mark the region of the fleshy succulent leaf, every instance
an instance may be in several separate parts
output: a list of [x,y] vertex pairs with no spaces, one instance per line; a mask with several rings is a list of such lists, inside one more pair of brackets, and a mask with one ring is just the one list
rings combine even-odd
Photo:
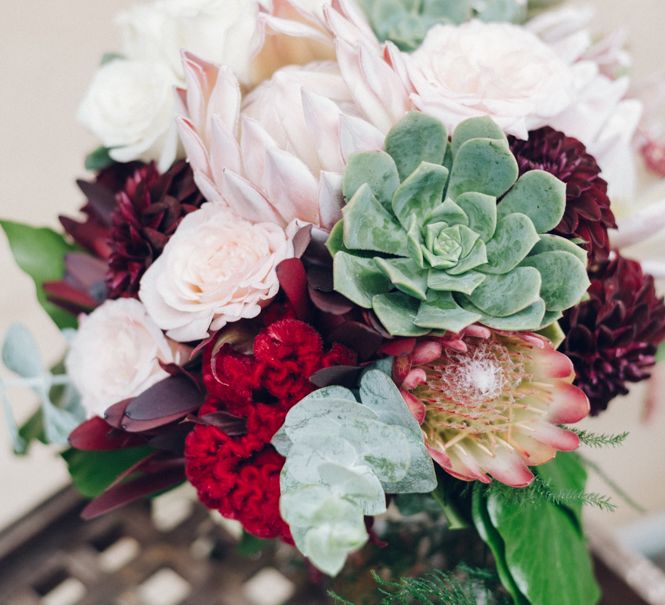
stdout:
[[392,211],[407,231],[411,222],[411,217],[415,214],[421,224],[441,205],[443,194],[448,178],[448,170],[442,166],[426,162],[422,162],[404,181],[397,189],[392,200]]
[[496,198],[481,193],[473,192],[469,192],[461,195],[457,199],[457,204],[464,212],[468,218],[468,226],[479,235],[482,240],[486,242],[492,238],[495,232],[497,223],[497,213]]
[[516,268],[529,253],[535,244],[540,240],[533,223],[529,217],[520,213],[512,213],[499,218],[494,236],[487,244],[487,253],[488,263],[478,269],[486,273],[497,274],[506,274]]
[[415,322],[419,307],[418,301],[402,292],[395,291],[387,294],[381,294],[373,297],[372,302],[372,308],[383,325],[392,335],[408,337],[415,336],[422,336],[428,333],[429,330],[418,327]]
[[[344,220],[334,227],[327,245],[334,261],[334,289],[365,309],[372,309],[384,328],[393,336],[412,337],[443,330],[458,331],[477,321],[491,328],[511,330],[538,330],[559,319],[565,309],[577,303],[588,286],[585,251],[573,242],[545,232],[559,227],[566,202],[564,184],[544,171],[532,170],[518,180],[518,166],[504,133],[490,118],[471,118],[458,126],[449,145],[442,138],[446,131],[433,117],[410,113],[393,128],[386,140],[386,152],[393,158],[401,182],[397,187],[392,162],[385,153],[372,152],[352,158],[346,194],[355,193],[343,212]],[[379,202],[377,195],[386,198],[393,191],[390,203]]]
[[450,292],[430,292],[427,301],[420,305],[418,313],[415,319],[416,326],[426,327],[432,330],[444,330],[456,333],[460,332],[465,328],[483,318],[483,313],[466,310],[458,305]]
[[346,200],[350,200],[364,183],[368,184],[378,201],[386,207],[390,206],[394,193],[401,183],[394,160],[385,152],[378,151],[354,154],[349,160],[343,182],[343,195]]
[[522,267],[503,275],[488,275],[481,285],[477,287],[469,297],[473,304],[486,314],[495,317],[507,317],[515,314],[528,307],[539,299],[542,282],[541,273],[532,267]]
[[486,139],[473,139],[465,142],[457,152],[451,173],[448,188],[448,195],[454,199],[465,193],[476,192],[496,197],[500,197],[508,191],[516,181],[518,176],[518,169],[517,162],[507,146],[501,141]]
[[344,220],[344,245],[350,249],[355,249],[407,256],[406,238],[404,231],[395,219],[378,201],[367,184],[363,184],[358,190],[350,202],[343,210]]
[[463,144],[472,139],[489,139],[502,142],[508,146],[508,141],[504,132],[489,116],[483,116],[466,120],[459,124],[455,130],[451,142],[451,150],[455,156]]
[[398,123],[389,133],[386,139],[385,148],[387,152],[394,160],[397,166],[400,178],[404,180],[415,171],[422,162],[427,162],[442,165],[448,143],[448,137],[446,129],[440,121],[424,114],[414,112],[409,114]]
[[505,216],[511,213],[523,213],[531,219],[538,233],[545,233],[557,227],[564,215],[566,200],[566,185],[554,176],[544,171],[534,170],[528,172],[522,176],[504,198],[498,208],[499,217]]
[[372,308],[372,300],[375,295],[388,293],[391,289],[392,285],[389,280],[373,259],[362,258],[345,252],[339,252],[334,256],[333,269],[336,290],[356,304],[364,308]]
[[575,256],[565,251],[551,251],[528,257],[522,263],[522,267],[532,267],[538,270],[544,277],[540,294],[547,306],[548,311],[562,311],[579,303],[590,284],[585,265]]

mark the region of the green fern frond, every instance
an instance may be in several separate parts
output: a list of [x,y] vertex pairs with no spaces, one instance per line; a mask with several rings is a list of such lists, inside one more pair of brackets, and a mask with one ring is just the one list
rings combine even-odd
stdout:
[[625,432],[617,434],[594,433],[590,431],[577,429],[567,426],[563,427],[568,431],[575,433],[579,438],[581,443],[589,447],[595,448],[606,447],[617,447],[623,444],[629,435],[629,432]]
[[537,476],[529,487],[516,489],[497,482],[493,482],[485,487],[487,494],[495,493],[504,499],[508,499],[516,504],[536,504],[540,501],[547,501],[558,506],[580,504],[591,506],[607,511],[614,511],[616,506],[609,497],[601,494],[576,490],[558,491],[554,490],[549,482]]
[[[437,570],[416,578],[409,578],[403,577],[396,581],[383,580],[376,572],[372,571],[372,576],[377,585],[377,595],[383,598],[379,605],[475,605],[479,602],[496,603],[488,584],[496,580],[494,574],[482,570],[472,569],[465,566],[461,566],[451,573]],[[338,605],[355,605],[354,603],[330,591],[329,595]]]

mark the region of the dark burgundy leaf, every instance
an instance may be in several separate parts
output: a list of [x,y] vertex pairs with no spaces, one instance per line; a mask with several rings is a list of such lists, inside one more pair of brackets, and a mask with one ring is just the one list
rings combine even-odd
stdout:
[[[131,433],[140,433],[152,431],[158,428],[164,427],[175,422],[182,420],[188,413],[178,412],[167,416],[165,416],[148,420],[137,420],[124,415],[122,421],[122,429]],[[196,408],[200,407],[200,403],[196,407]]]
[[107,408],[104,414],[104,418],[113,428],[121,429],[123,421],[125,417],[125,411],[132,400],[131,398],[119,402]]
[[187,436],[193,428],[193,425],[189,423],[183,423],[172,426],[174,427],[167,429],[150,439],[148,445],[158,450],[174,453],[180,455],[184,453],[185,440]]
[[390,356],[397,357],[403,355],[407,355],[413,352],[417,342],[415,338],[399,338],[385,342],[381,347],[380,352]]
[[78,450],[89,451],[110,451],[140,445],[145,443],[145,439],[137,435],[127,433],[111,426],[108,422],[99,417],[93,417],[80,425],[70,434],[69,439],[70,445]]
[[367,359],[374,356],[384,341],[383,337],[379,334],[371,327],[359,322],[350,321],[341,325],[330,334],[330,339],[341,344],[343,344],[356,351],[361,359]]
[[77,288],[62,280],[60,281],[44,282],[43,288],[49,301],[60,306],[66,305],[67,309],[73,309],[75,313],[83,311],[90,311],[97,307],[99,303],[91,296],[86,292]]
[[196,410],[202,405],[204,397],[201,392],[189,378],[183,375],[169,377],[154,385],[132,400],[125,410],[125,416],[134,421],[149,421],[173,417],[172,421]]
[[177,485],[185,480],[184,468],[176,468],[157,474],[143,476],[129,482],[116,485],[103,493],[87,505],[81,514],[82,519],[90,520],[142,498]]
[[96,216],[107,225],[111,225],[112,221],[112,214],[116,204],[115,196],[112,191],[98,184],[81,180],[77,180],[77,184],[87,199]]
[[246,423],[245,420],[224,412],[218,412],[204,415],[195,419],[196,423],[215,427],[220,429],[230,436],[241,436],[247,433]]
[[281,287],[299,319],[306,321],[309,316],[309,304],[307,294],[307,278],[304,266],[299,259],[293,258],[281,262],[277,267],[277,275]]
[[77,252],[73,252],[66,255],[65,260],[65,264],[66,274],[87,290],[96,288],[99,283],[104,283],[108,267],[107,263],[86,253]]
[[328,292],[322,291],[309,287],[308,291],[310,299],[316,308],[326,313],[337,315],[345,315],[353,310],[353,304],[340,294],[335,292]]
[[310,381],[316,386],[320,388],[333,385],[338,385],[350,388],[355,388],[358,383],[359,375],[363,368],[356,366],[333,366],[331,367],[322,369],[315,373],[310,377]]
[[298,259],[304,254],[310,243],[312,235],[312,228],[311,224],[301,228],[296,234],[293,239],[294,254]]

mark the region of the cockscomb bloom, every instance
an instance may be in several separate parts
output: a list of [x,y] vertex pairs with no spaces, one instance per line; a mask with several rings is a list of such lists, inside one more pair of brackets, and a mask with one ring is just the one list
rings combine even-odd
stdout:
[[529,140],[521,140],[514,137],[509,138],[511,149],[518,163],[521,174],[534,170],[543,170],[555,176],[566,184],[566,205],[564,215],[560,223],[553,232],[564,237],[583,240],[582,246],[587,250],[590,263],[594,265],[608,258],[610,247],[608,229],[617,228],[607,192],[608,184],[601,176],[601,170],[594,157],[588,153],[583,143],[550,127],[545,127],[529,133]]
[[589,403],[583,391],[572,384],[575,375],[572,363],[565,355],[557,352],[546,338],[527,332],[499,332],[472,325],[459,338],[414,340],[410,353],[396,358],[393,376],[413,414],[421,424],[427,446],[434,460],[451,475],[462,480],[490,482],[490,477],[513,487],[524,487],[531,483],[533,475],[528,467],[543,464],[554,458],[558,451],[574,451],[579,445],[578,436],[558,425],[579,422],[589,414]]
[[605,410],[614,398],[628,393],[628,383],[640,382],[650,377],[650,372],[655,364],[657,347],[665,338],[665,305],[663,299],[658,297],[654,285],[654,278],[644,272],[639,262],[625,258],[617,254],[614,258],[603,263],[591,274],[591,285],[588,292],[589,299],[565,313],[561,326],[567,335],[560,349],[572,359],[577,375],[576,384],[586,393],[590,401],[592,414],[596,415]]
[[200,499],[210,508],[218,510],[223,516],[240,521],[248,532],[263,538],[279,537],[291,543],[290,531],[279,513],[279,477],[284,461],[270,443],[290,408],[316,388],[308,379],[313,373],[326,367],[355,363],[355,354],[337,343],[326,349],[321,337],[315,329],[300,321],[292,319],[281,319],[272,323],[255,338],[253,355],[236,352],[231,345],[212,342],[206,350],[203,372],[208,399],[199,413],[200,421],[206,423],[206,416],[225,414],[236,420],[226,425],[200,424],[187,437],[185,456],[187,477],[198,491]]

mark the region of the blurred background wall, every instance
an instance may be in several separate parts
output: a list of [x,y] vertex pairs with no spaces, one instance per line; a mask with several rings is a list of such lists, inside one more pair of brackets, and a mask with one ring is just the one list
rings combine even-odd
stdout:
[[[0,217],[42,225],[56,226],[58,213],[75,213],[82,199],[73,181],[84,174],[82,163],[84,154],[93,148],[95,142],[76,124],[76,108],[102,53],[118,47],[112,20],[114,13],[138,0],[21,0],[17,2],[1,0],[0,37],[0,172]],[[594,455],[610,475],[650,511],[665,510],[665,393],[660,396],[660,407],[650,425],[641,423],[643,389],[637,389],[630,400],[616,401],[604,417],[587,423],[591,430],[617,432],[630,429],[631,435],[624,447]],[[25,459],[13,458],[5,429],[0,420],[0,528],[48,496],[68,479],[63,462],[49,448],[35,447]],[[663,67],[662,25],[665,21],[664,0],[593,0],[598,15],[597,30],[627,28],[634,59],[634,77],[638,80]],[[27,323],[38,337],[46,361],[55,362],[63,352],[63,340],[35,301],[32,283],[15,267],[4,238],[0,235],[0,335],[15,321]],[[615,514],[590,513],[609,526],[624,524],[636,514],[623,504]],[[34,407],[30,396],[14,397],[16,417],[25,418]],[[591,489],[607,493],[609,489],[595,478]]]

